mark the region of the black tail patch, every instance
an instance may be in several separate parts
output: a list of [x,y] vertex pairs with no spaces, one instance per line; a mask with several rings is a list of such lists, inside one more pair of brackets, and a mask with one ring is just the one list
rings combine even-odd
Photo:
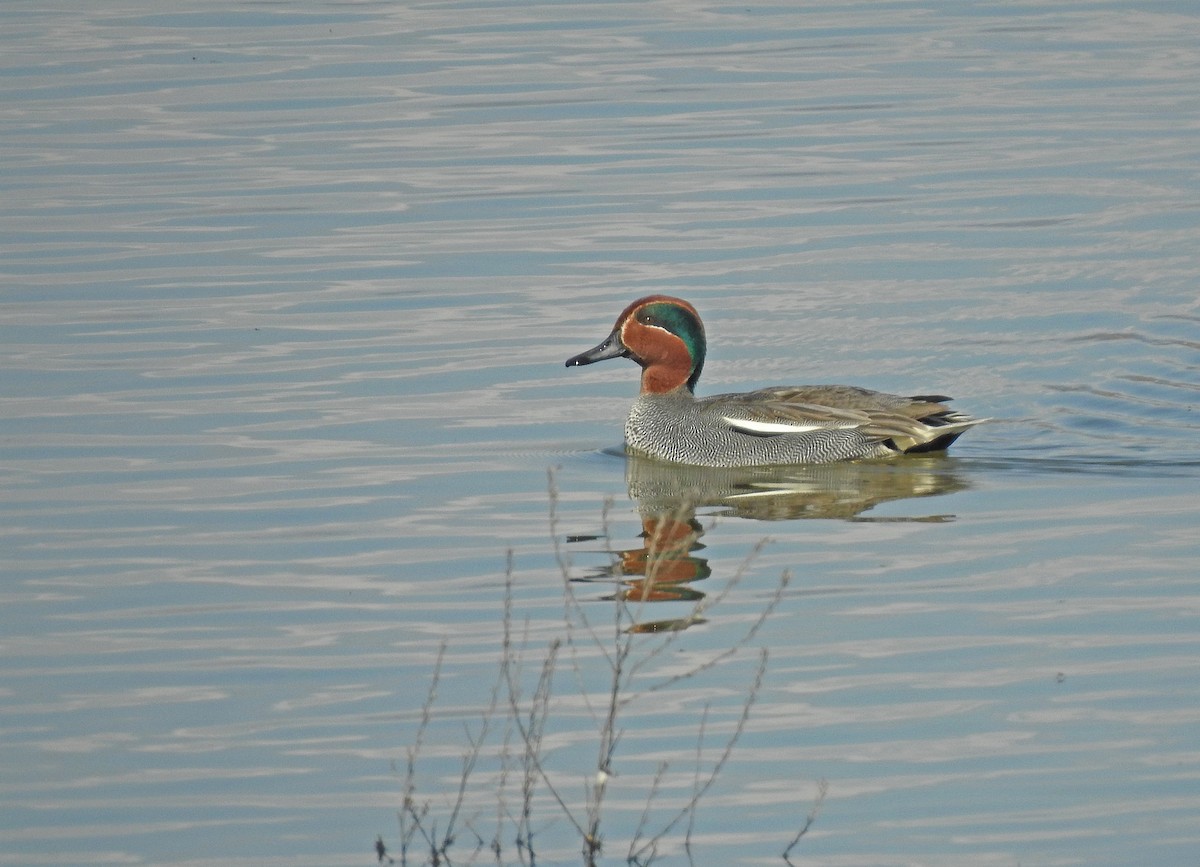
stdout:
[[945,450],[956,441],[963,431],[956,431],[936,438],[929,442],[914,447],[909,449],[905,454],[915,454],[926,453]]

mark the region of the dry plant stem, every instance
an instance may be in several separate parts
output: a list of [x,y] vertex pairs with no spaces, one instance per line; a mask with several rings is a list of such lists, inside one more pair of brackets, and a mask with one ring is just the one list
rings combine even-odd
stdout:
[[[513,639],[512,628],[513,623],[511,581],[506,586],[505,608],[503,622],[502,666],[508,692],[509,708],[508,718],[520,737],[523,746],[521,754],[521,804],[519,812],[515,819],[518,856],[522,864],[532,864],[534,860],[532,821],[532,806],[538,772],[535,755],[540,739],[536,725],[527,727],[522,722],[520,677],[522,657]],[[526,634],[522,649],[529,638]]]
[[[579,651],[574,635],[576,618],[611,668],[626,675],[626,681],[678,639],[680,632],[671,633],[626,674],[624,661],[634,649],[633,636],[625,635],[624,622],[636,622],[651,596],[662,557],[651,556],[645,576],[645,590],[632,613],[625,600],[618,598],[613,608],[615,634],[611,646],[592,625],[583,606],[575,593],[570,578],[571,563],[560,542],[557,511],[558,497],[554,473],[551,469],[548,474],[549,488],[549,522],[555,556],[564,583],[568,648],[580,693],[597,724],[604,728],[590,699],[578,660]],[[606,499],[602,515],[602,534],[609,557],[613,556],[607,517],[612,501]],[[660,548],[663,521],[648,546],[652,551]],[[675,517],[681,519],[691,510],[683,503]],[[701,601],[687,619],[697,620]],[[731,580],[740,581],[746,563]],[[605,710],[606,716],[611,716],[612,707],[611,702]],[[729,591],[728,586],[719,598]],[[762,547],[756,545],[755,554]]]
[[[511,720],[507,720],[500,750],[500,775],[497,785],[497,798],[495,831],[489,846],[495,858],[495,862],[498,867],[502,864],[502,838],[504,831],[506,818],[516,824],[511,814],[506,796],[511,765],[511,758],[512,725]],[[522,863],[525,863],[522,851]]]
[[[548,494],[549,498],[548,521],[554,555],[564,586],[564,621],[566,632],[565,640],[571,661],[571,668],[576,684],[577,691],[598,728],[602,729],[599,712],[592,702],[590,692],[585,684],[579,658],[580,651],[575,636],[576,629],[575,624],[576,618],[583,624],[595,645],[611,667],[617,666],[605,643],[599,640],[587,620],[586,614],[574,592],[570,577],[571,571],[571,561],[560,540],[558,513],[558,491],[554,467],[547,470]],[[608,555],[612,556],[608,522],[612,501],[607,497],[603,502],[601,520],[602,528],[601,533]],[[621,613],[617,610],[613,615],[619,618]]]
[[[734,730],[727,741],[723,750],[707,777],[694,791],[687,804],[651,839],[639,847],[637,837],[631,843],[628,858],[630,862],[640,862],[644,855],[655,851],[660,840],[664,837],[685,817],[693,813],[701,799],[715,782],[744,731],[748,721],[750,711],[757,699],[765,674],[768,661],[768,653],[765,648],[760,651],[759,663],[754,680],[743,704],[742,711]],[[703,741],[703,728],[699,738]],[[707,709],[703,718],[707,719]],[[690,845],[690,830],[688,840]]]
[[793,864],[790,858],[792,851],[813,825],[826,797],[828,789],[828,781],[822,777],[818,782],[818,793],[812,807],[806,817],[804,824],[783,852],[782,857],[789,866]]
[[[488,706],[484,712],[480,731],[475,735],[464,725],[468,748],[463,757],[458,789],[443,830],[439,833],[435,824],[428,824],[429,802],[418,805],[415,798],[415,768],[432,716],[432,708],[436,698],[446,647],[444,639],[439,646],[429,690],[422,708],[422,715],[413,743],[408,749],[402,811],[400,815],[401,827],[401,865],[407,864],[408,849],[414,836],[419,834],[429,851],[429,862],[435,865],[448,861],[448,850],[456,840],[456,828],[465,800],[470,779],[487,738],[498,707],[502,677],[498,677],[491,693]],[[483,846],[483,839],[477,834],[477,850]]]
[[[635,842],[642,837],[649,821],[653,802],[659,791],[669,766],[668,762],[660,761],[658,765],[637,824],[632,837]],[[698,740],[697,749],[698,754],[700,749],[700,743]],[[708,709],[706,705],[704,712],[705,716]]]
[[[791,578],[790,571],[784,570],[771,600],[743,636],[728,648],[685,672],[646,687],[645,692],[653,692],[669,687],[682,680],[687,679],[713,667],[735,654],[753,638],[778,605]],[[697,621],[705,610],[723,601],[735,587],[739,585],[748,571],[750,565],[758,556],[769,541],[763,538],[754,546],[724,587],[711,598],[707,597],[698,601],[689,619]],[[649,653],[635,665],[631,674],[635,674],[658,655],[681,634],[682,630],[672,634],[664,644]]]
[[[582,854],[585,865],[593,865],[603,846],[601,831],[602,809],[608,780],[612,773],[612,763],[621,735],[618,725],[618,715],[623,703],[619,700],[628,680],[626,675],[627,661],[634,647],[634,637],[624,629],[624,622],[630,619],[625,602],[619,599],[613,608],[611,648],[591,625],[570,581],[570,562],[562,550],[557,529],[557,496],[552,473],[550,477],[551,501],[551,524],[554,545],[564,584],[565,621],[568,628],[568,644],[575,678],[589,712],[597,723],[599,738],[595,777],[586,790],[586,829],[582,841]],[[609,688],[602,720],[591,702],[579,660],[579,649],[574,640],[573,625],[577,616],[610,668]],[[608,553],[612,556],[608,526],[608,517],[611,501],[606,499],[602,515],[603,536]]]
[[[613,661],[606,643],[597,639],[587,620],[586,615],[573,590],[570,577],[572,563],[560,540],[558,513],[558,493],[554,468],[550,468],[547,473],[548,481],[549,507],[548,521],[554,555],[566,590],[564,597],[564,620],[567,636],[566,640],[572,661],[572,668],[576,678],[578,691],[593,718],[598,720],[598,715],[592,704],[577,661],[579,650],[574,639],[576,615],[584,625],[597,648],[612,667]],[[609,529],[609,514],[612,504],[611,498],[605,498],[602,505],[601,524],[601,537],[604,541],[606,553],[613,557]]]
[[[703,746],[710,706],[706,703],[700,723],[700,732],[697,738],[695,760],[695,769],[693,781],[693,800],[698,799],[702,784]],[[690,862],[692,858],[692,841],[697,810],[689,810],[687,827],[684,834],[684,847]]]
[[[757,542],[740,563],[732,576],[715,595],[704,597],[697,601],[689,615],[683,619],[684,627],[667,634],[664,641],[647,652],[629,671],[630,678],[666,652],[684,633],[687,626],[701,621],[703,613],[709,608],[721,602],[739,585],[753,563],[770,540],[765,537]],[[751,639],[763,622],[764,616],[756,622],[751,631],[732,647],[695,669],[647,688],[647,692],[656,691],[714,666],[724,659],[736,653],[738,649]],[[684,521],[694,512],[694,504],[682,500],[675,512],[670,515],[668,520],[659,522],[647,548],[653,552],[665,551],[664,538],[670,524]],[[645,604],[645,600],[651,597],[659,570],[670,557],[666,554],[653,554],[647,563],[646,590],[636,612],[630,619],[635,622]],[[780,587],[769,606],[773,609],[781,596],[784,587]],[[784,585],[790,579],[786,572],[783,579]]]
[[428,813],[428,802],[418,809],[415,800],[416,763],[422,747],[425,734],[430,724],[447,643],[443,640],[439,645],[429,689],[422,707],[421,718],[413,742],[406,751],[406,768],[401,809],[399,816],[401,834],[400,851],[401,864],[406,866],[408,849],[414,836],[419,833],[430,848],[436,850],[432,837],[424,827],[424,820]]
[[[506,796],[512,764],[512,742],[514,725],[511,715],[506,714],[506,723],[500,750],[500,775],[497,785],[496,829],[490,845],[498,867],[502,864],[502,840],[506,819],[519,829],[522,827],[519,820],[511,812]],[[512,617],[514,572],[513,551],[509,549],[506,562],[505,591],[503,605],[503,642],[497,688],[503,683],[507,683],[512,654],[510,637]],[[518,856],[522,864],[528,864],[524,848],[518,844]],[[525,802],[523,797],[522,807],[524,812]],[[522,838],[518,832],[518,841]]]
[[[602,805],[614,753],[620,738],[615,724],[619,706],[616,700],[622,684],[625,661],[633,646],[630,641],[621,642],[622,623],[625,612],[623,602],[614,606],[614,640],[612,650],[598,635],[587,620],[587,615],[574,592],[570,579],[571,563],[561,543],[557,511],[558,491],[554,471],[553,467],[548,471],[549,521],[553,548],[564,586],[564,620],[567,631],[566,640],[577,689],[597,726],[600,736],[596,775],[586,792],[586,830],[583,834],[585,862],[594,860],[602,845],[599,828]],[[575,639],[575,622],[577,618],[584,626],[593,643],[608,664],[611,672],[609,698],[603,711],[603,720],[592,702],[590,693],[585,684],[579,658],[580,650]],[[608,524],[612,500],[606,498],[602,510],[602,534],[608,553],[612,556]]]
[[[618,714],[621,707],[620,696],[626,680],[624,673],[629,655],[633,647],[633,636],[622,629],[624,604],[619,602],[614,608],[614,652],[609,656],[610,670],[610,685],[605,716],[599,732],[600,739],[597,758],[597,773],[588,791],[587,804],[587,818],[588,830],[583,841],[584,864],[592,865],[602,848],[601,826],[602,808],[608,780],[612,773],[612,762],[621,734],[618,728]],[[581,677],[576,659],[576,665],[577,677]]]
[[506,612],[504,627],[504,642],[503,663],[508,692],[510,717],[523,744],[522,808],[518,820],[517,844],[519,849],[523,849],[522,862],[528,854],[531,865],[533,860],[532,837],[532,809],[537,780],[541,780],[559,805],[563,813],[581,836],[586,836],[585,831],[550,778],[541,761],[542,739],[550,701],[553,675],[557,665],[560,643],[555,639],[550,645],[542,665],[538,682],[530,702],[527,716],[521,707],[521,690],[519,681],[520,655],[514,648],[511,630],[511,614]]
[[[661,555],[652,555],[645,570],[646,590],[632,614],[622,598],[616,599],[611,646],[591,624],[570,582],[570,563],[559,541],[557,510],[557,490],[552,470],[549,475],[550,521],[556,560],[562,573],[568,614],[574,613],[610,666],[610,689],[602,720],[588,701],[588,707],[599,728],[600,740],[595,781],[587,790],[587,830],[583,838],[584,864],[593,865],[601,846],[600,830],[603,800],[620,734],[619,717],[625,705],[710,669],[742,650],[754,637],[779,604],[790,579],[790,572],[782,573],[773,596],[744,634],[730,647],[680,673],[651,684],[636,692],[629,692],[634,676],[675,642],[683,631],[673,632],[635,663],[629,663],[638,636],[623,628],[624,622],[637,622],[637,615],[652,595],[656,575],[665,558]],[[738,723],[708,777],[698,782],[688,803],[655,835],[640,845],[651,807],[667,768],[660,765],[627,857],[632,864],[648,856],[653,861],[660,841],[685,817],[693,818],[699,801],[715,782],[747,724],[749,712],[757,698],[766,669],[767,655],[764,649]],[[763,539],[752,549],[723,589],[710,599],[701,599],[686,620],[696,622],[707,608],[722,601],[740,583],[768,540]],[[572,616],[568,616],[568,645],[581,694],[587,699],[577,647],[570,631]],[[646,548],[652,552],[666,550],[661,534],[669,522],[662,521]],[[693,510],[685,503],[673,517],[682,522]],[[690,848],[691,822],[685,842]],[[607,503],[604,536],[607,545]],[[703,724],[698,751],[703,742]]]
[[[499,702],[500,691],[503,683],[503,661],[491,691],[488,705],[483,715],[480,730],[477,735],[473,736],[468,726],[464,723],[464,730],[469,747],[463,758],[458,791],[450,812],[439,851],[441,855],[445,856],[449,847],[455,840],[455,826],[465,800],[468,783],[476,765],[483,746],[489,735]],[[510,585],[513,566],[513,554],[509,549],[506,564],[506,583]],[[477,851],[484,843],[482,837],[477,834]]]
[[[468,726],[464,723],[464,730],[469,747],[462,760],[462,767],[457,795],[448,818],[440,853],[445,856],[447,848],[455,841],[455,826],[465,800],[468,783],[476,765],[483,746],[489,734],[499,702],[500,690],[503,683],[503,660],[500,671],[492,688],[488,705],[483,715],[480,730],[477,735],[473,736]],[[511,581],[512,567],[512,550],[508,551],[507,570]],[[479,846],[483,846],[483,839],[476,834]]]

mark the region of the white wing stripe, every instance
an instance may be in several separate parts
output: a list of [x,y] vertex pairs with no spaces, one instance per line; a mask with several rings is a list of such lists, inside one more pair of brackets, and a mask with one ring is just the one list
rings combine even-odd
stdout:
[[841,424],[828,424],[767,422],[723,416],[723,420],[733,428],[747,433],[760,435],[804,433],[823,429],[840,428],[851,428],[857,426],[853,423]]

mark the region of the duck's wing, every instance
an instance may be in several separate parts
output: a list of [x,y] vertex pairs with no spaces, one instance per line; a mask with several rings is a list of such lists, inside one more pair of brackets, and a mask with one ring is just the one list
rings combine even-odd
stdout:
[[810,432],[826,429],[854,429],[868,439],[884,443],[899,452],[924,451],[945,448],[965,430],[980,422],[945,406],[946,397],[935,395],[899,396],[851,386],[827,386],[774,387],[742,394],[721,395],[710,399],[727,425],[741,433],[758,436],[775,436]]

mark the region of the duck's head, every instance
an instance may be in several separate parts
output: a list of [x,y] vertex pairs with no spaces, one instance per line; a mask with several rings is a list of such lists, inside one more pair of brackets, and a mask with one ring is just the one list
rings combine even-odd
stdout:
[[683,388],[693,392],[705,361],[706,346],[704,331],[699,315],[692,305],[681,299],[664,295],[651,295],[633,302],[622,312],[609,336],[597,346],[566,361],[566,366],[580,366],[615,357],[630,358],[642,367],[641,393],[664,393]]

